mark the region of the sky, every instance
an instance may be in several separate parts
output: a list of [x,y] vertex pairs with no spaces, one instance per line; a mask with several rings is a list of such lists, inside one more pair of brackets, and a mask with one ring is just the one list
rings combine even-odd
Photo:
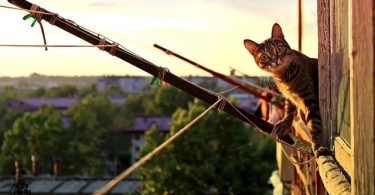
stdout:
[[[180,76],[195,75],[210,75],[174,57],[170,56],[153,47],[154,42],[211,69],[228,75],[231,67],[252,76],[265,75],[255,64],[252,57],[243,46],[243,39],[251,39],[257,42],[261,42],[270,37],[272,25],[276,22],[281,25],[286,39],[292,48],[297,49],[297,0],[203,0],[78,0],[29,0],[44,8],[91,30],[115,41],[146,59],[162,67],[166,67],[173,73]],[[33,73],[49,75],[60,75],[73,76],[84,75],[89,76],[112,75],[139,75],[144,76],[149,75],[132,65],[95,48],[49,48],[48,52],[41,48],[18,48],[0,47],[0,76],[27,76]],[[1,25],[0,38],[0,44],[43,44],[42,37],[39,26],[30,27],[31,20],[23,21],[22,18],[27,12],[0,8]],[[316,2],[312,0],[303,0],[303,52],[311,57],[317,57],[317,23]],[[85,45],[89,44],[47,22],[43,22],[48,44],[62,44]],[[13,6],[6,1],[2,1],[0,5]]]

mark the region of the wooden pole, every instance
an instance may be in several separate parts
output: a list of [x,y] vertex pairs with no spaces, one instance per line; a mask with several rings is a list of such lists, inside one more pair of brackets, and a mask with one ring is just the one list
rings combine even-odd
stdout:
[[240,89],[255,96],[264,100],[268,102],[272,99],[271,98],[263,95],[257,91],[252,89],[237,82],[231,78],[226,76],[222,74],[205,67],[205,66],[199,64],[181,55],[176,53],[157,44],[154,44],[154,47],[163,51],[167,54],[170,55],[172,55],[186,62],[195,66],[200,69],[201,69],[222,80],[226,81],[226,82],[238,87]]
[[298,0],[298,51],[302,52],[302,34],[303,28],[302,19],[303,21],[302,16],[302,0]]

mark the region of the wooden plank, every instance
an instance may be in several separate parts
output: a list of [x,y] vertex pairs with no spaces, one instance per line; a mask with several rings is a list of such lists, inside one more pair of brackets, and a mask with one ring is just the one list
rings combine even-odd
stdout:
[[331,93],[330,82],[331,84],[330,71],[330,11],[330,0],[318,0],[318,53],[319,75],[319,104],[322,120],[323,128],[323,132],[326,142],[330,136],[331,128],[331,98],[330,91]]
[[293,122],[293,126],[296,132],[296,135],[300,137],[304,140],[311,143],[312,140],[311,136],[311,134],[310,130],[302,120],[298,120]]
[[[306,195],[310,195],[311,194],[309,190],[309,185],[310,185],[307,181],[307,177],[304,173],[301,167],[301,165],[297,164],[293,164],[300,180],[301,180],[303,184],[305,189],[305,193]],[[293,162],[299,162],[292,156],[290,156],[291,160],[295,161]]]
[[292,183],[291,186],[291,194],[294,195],[302,195],[303,194],[301,189],[300,188],[296,183]]
[[359,1],[351,0],[351,30],[351,41],[350,45],[351,59],[350,67],[351,71],[351,122],[353,130],[351,134],[352,164],[352,188],[353,194],[375,194],[375,118],[375,95],[374,90],[375,84],[374,51],[374,0],[363,0]]
[[346,142],[340,137],[335,137],[334,142],[335,154],[335,158],[340,165],[345,171],[349,175],[352,171],[351,154],[351,150]]
[[291,163],[287,158],[282,150],[284,149],[285,153],[288,155],[290,155],[292,153],[292,149],[289,147],[283,146],[283,148],[282,149],[282,144],[278,143],[276,145],[276,157],[278,168],[280,179],[283,183],[289,183],[293,181],[294,179],[294,167]]

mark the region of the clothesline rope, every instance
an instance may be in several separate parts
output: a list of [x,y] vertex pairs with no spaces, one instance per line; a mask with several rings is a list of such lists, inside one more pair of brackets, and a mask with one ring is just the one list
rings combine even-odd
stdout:
[[0,47],[46,47],[44,46],[51,47],[55,47],[59,48],[68,47],[96,47],[100,48],[109,47],[117,47],[118,45],[87,45],[39,45],[29,44],[31,45],[25,44],[0,44]]
[[25,11],[32,13],[46,15],[57,15],[54,13],[50,13],[36,10],[26,9],[19,8],[13,7],[2,5],[0,5],[0,8],[10,9],[14,10]]
[[108,192],[120,182],[128,176],[136,169],[142,165],[158,153],[164,148],[171,143],[181,135],[184,133],[193,125],[203,117],[210,111],[217,106],[220,102],[225,101],[225,100],[219,98],[218,100],[207,109],[189,123],[157,147],[153,150],[147,154],[138,161],[136,162],[126,170],[118,176],[109,182],[103,187],[94,193],[92,194],[95,195],[102,195],[107,193]]

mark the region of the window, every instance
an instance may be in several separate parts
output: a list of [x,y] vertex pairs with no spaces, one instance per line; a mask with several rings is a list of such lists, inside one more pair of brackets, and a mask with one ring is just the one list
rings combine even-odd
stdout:
[[333,94],[331,94],[334,99],[333,100],[333,107],[336,104],[336,124],[336,130],[338,131],[333,133],[341,138],[350,146],[350,100],[350,90],[350,83],[349,72],[350,68],[349,59],[349,38],[348,1],[335,0],[333,3],[334,9],[331,11],[334,11],[331,27],[332,32],[331,36],[332,46],[331,50],[332,54],[332,64],[334,68],[332,73],[333,85],[334,89],[332,89]]

